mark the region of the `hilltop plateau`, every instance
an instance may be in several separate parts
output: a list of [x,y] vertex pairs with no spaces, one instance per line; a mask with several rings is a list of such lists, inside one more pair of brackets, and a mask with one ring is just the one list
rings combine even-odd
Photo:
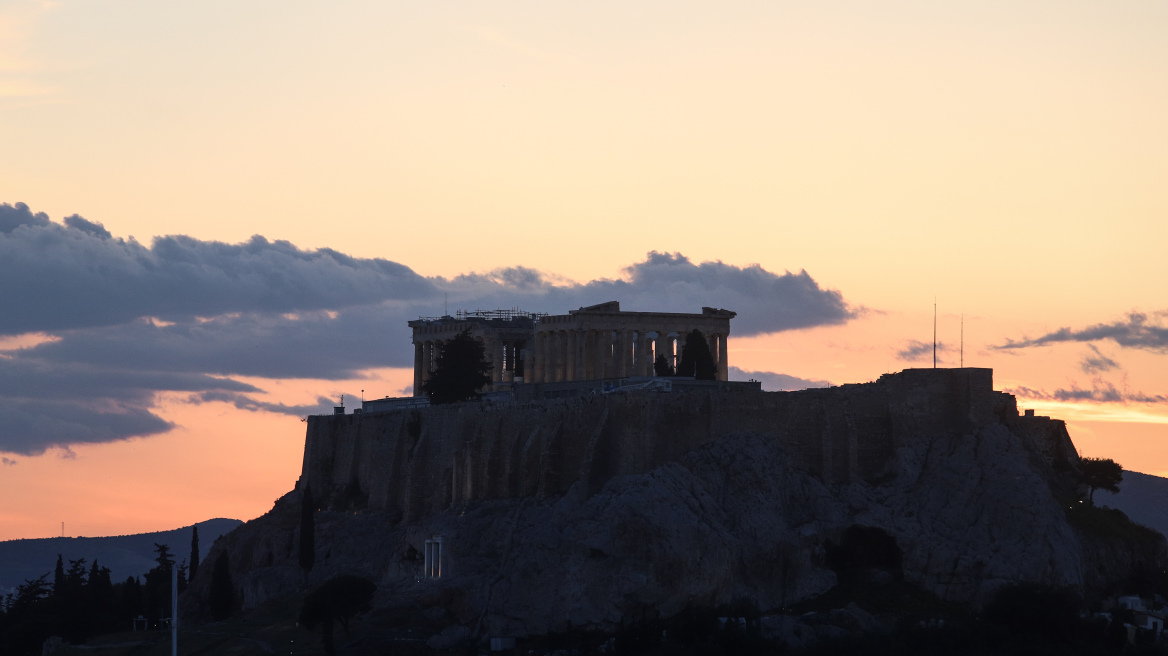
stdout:
[[[860,599],[875,613],[883,589],[887,598],[911,589],[909,604],[925,603],[924,617],[983,606],[1003,585],[1032,583],[1098,597],[1154,586],[1168,565],[1165,537],[1109,511],[1084,505],[1078,478],[1079,457],[1062,421],[1019,414],[1013,396],[992,389],[992,372],[984,369],[938,369],[889,374],[872,383],[792,392],[717,389],[680,393],[646,392],[497,405],[470,403],[375,414],[310,417],[301,478],[270,512],[223,537],[208,553],[206,563],[226,552],[239,610],[258,609],[303,593],[306,581],[298,564],[302,496],[311,488],[315,502],[315,563],[306,582],[312,586],[340,574],[357,574],[376,582],[375,614],[433,632],[431,647],[450,647],[488,636],[541,636],[575,629],[610,634],[632,622],[680,616],[697,608],[751,607],[772,636],[795,646],[827,631],[793,617],[828,599],[847,612],[851,626],[873,628],[881,623],[850,602]],[[211,568],[204,566],[182,599],[185,618],[206,620]],[[442,537],[440,558],[425,543]],[[435,554],[435,566],[425,567],[426,552]]]

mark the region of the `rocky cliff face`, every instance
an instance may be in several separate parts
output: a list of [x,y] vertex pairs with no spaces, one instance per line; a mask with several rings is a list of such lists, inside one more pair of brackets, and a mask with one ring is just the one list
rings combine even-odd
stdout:
[[[1013,397],[993,391],[989,370],[909,370],[868,384],[790,393],[734,392],[609,396],[491,408],[474,404],[381,415],[314,418],[310,421],[302,480],[271,512],[218,541],[209,557],[226,548],[245,607],[300,586],[296,551],[300,492],[308,484],[329,509],[318,514],[316,582],[340,573],[357,573],[378,581],[381,604],[441,605],[464,625],[495,635],[541,634],[571,624],[606,630],[650,607],[665,617],[689,604],[714,605],[750,597],[764,610],[777,609],[829,590],[838,580],[828,560],[853,526],[865,527],[888,538],[898,574],[947,600],[977,604],[1004,583],[1027,581],[1082,587],[1097,578],[1101,546],[1080,535],[1067,519],[1068,475],[1079,459],[1061,421],[1018,416]],[[443,537],[442,577],[424,579],[420,557],[425,539]],[[1133,549],[1140,562],[1164,564],[1163,539]],[[197,614],[210,578],[201,574],[183,603]]]

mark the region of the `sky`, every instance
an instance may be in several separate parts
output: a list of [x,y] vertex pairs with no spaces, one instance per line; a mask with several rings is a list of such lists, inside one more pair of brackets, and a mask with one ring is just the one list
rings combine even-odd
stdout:
[[1064,419],[1082,455],[1113,458],[1130,470],[1168,476],[1168,257],[1168,4],[1148,2],[791,2],[489,3],[30,1],[0,2],[0,539],[117,534],[168,529],[215,517],[254,518],[294,485],[301,465],[305,416],[356,399],[408,394],[412,380],[408,320],[450,310],[512,307],[555,313],[613,299],[629,310],[696,311],[705,304],[735,310],[729,349],[732,377],[760,379],[771,390],[871,381],[886,372],[931,365],[935,302],[940,366],[993,367],[997,389],[1017,394],[1020,406]]

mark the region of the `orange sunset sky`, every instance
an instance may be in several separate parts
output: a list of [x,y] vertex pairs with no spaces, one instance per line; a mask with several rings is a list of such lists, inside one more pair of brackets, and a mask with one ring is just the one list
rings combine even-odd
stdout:
[[995,369],[996,388],[1015,392],[1022,407],[1065,419],[1081,454],[1114,458],[1129,469],[1168,476],[1168,38],[1168,4],[1149,2],[737,2],[197,2],[0,1],[0,504],[0,540],[77,534],[92,536],[168,529],[215,517],[254,518],[294,485],[302,457],[304,416],[338,400],[403,394],[412,382],[408,319],[449,309],[510,306],[557,314],[590,302],[620,300],[624,309],[690,311],[712,304],[737,311],[728,351],[738,377],[760,377],[768,389],[866,381],[910,366],[930,366],[934,298],[944,367],[964,364]]

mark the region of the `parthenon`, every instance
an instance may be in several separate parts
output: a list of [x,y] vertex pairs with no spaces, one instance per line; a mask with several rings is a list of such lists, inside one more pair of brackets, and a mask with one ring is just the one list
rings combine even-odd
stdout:
[[653,364],[658,355],[664,355],[670,367],[677,367],[686,335],[697,328],[705,338],[716,365],[716,379],[722,381],[728,380],[727,342],[730,321],[737,313],[728,310],[705,307],[699,313],[627,312],[620,309],[619,302],[613,301],[569,311],[561,316],[509,310],[482,312],[458,312],[456,316],[423,318],[410,322],[415,352],[414,377],[414,396],[421,396],[421,387],[435,367],[437,355],[443,343],[465,330],[483,343],[492,368],[492,389],[508,388],[517,383],[541,383],[609,379],[654,375]]

